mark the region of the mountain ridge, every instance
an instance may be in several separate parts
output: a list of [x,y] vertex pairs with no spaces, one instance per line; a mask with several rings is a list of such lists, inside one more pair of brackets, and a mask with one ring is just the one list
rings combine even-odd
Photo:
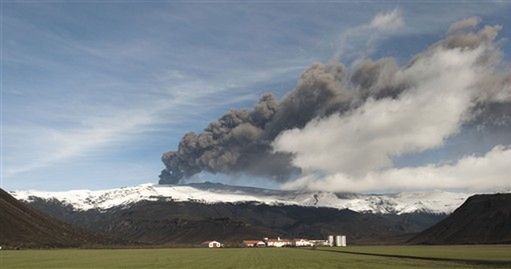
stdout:
[[441,191],[419,192],[405,192],[389,194],[367,194],[277,190],[252,187],[226,185],[218,183],[205,182],[207,183],[194,183],[183,185],[169,185],[143,184],[136,186],[94,191],[86,190],[76,190],[60,192],[28,191],[12,191],[11,194],[18,199],[29,203],[35,198],[46,200],[57,200],[66,205],[70,205],[76,210],[87,210],[91,209],[106,210],[114,207],[127,206],[143,201],[164,201],[195,202],[208,204],[221,203],[244,203],[248,202],[272,205],[292,205],[310,207],[321,207],[341,209],[349,209],[361,213],[394,214],[416,213],[420,212],[436,214],[449,214],[465,201],[471,194]]
[[115,207],[103,210],[91,209],[84,211],[75,211],[71,206],[62,204],[57,200],[44,200],[35,197],[30,205],[59,219],[87,230],[143,244],[186,246],[196,245],[203,241],[212,240],[238,245],[241,240],[266,237],[303,238],[325,238],[330,234],[348,234],[352,244],[380,244],[392,242],[397,243],[409,239],[412,234],[419,232],[445,218],[446,214],[406,213],[401,215],[360,213],[347,209],[340,209],[321,207],[307,207],[292,205],[270,205],[258,203],[217,203],[209,204],[193,202],[159,201],[141,201],[125,206]]

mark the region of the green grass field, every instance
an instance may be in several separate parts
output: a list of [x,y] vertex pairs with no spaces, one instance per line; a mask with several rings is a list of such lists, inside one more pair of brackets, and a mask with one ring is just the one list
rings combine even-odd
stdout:
[[511,245],[458,245],[456,246],[351,246],[345,249],[341,248],[335,248],[335,250],[340,251],[358,252],[363,253],[382,254],[397,255],[436,258],[455,259],[482,260],[501,261],[511,261]]
[[[287,248],[229,249],[148,249],[82,250],[78,249],[58,250],[38,250],[0,251],[0,269],[21,268],[177,268],[206,268],[210,269],[221,268],[511,268],[511,246],[354,246],[345,248],[324,248],[316,250]],[[478,262],[449,261],[437,260],[425,260],[410,258],[373,256],[348,253],[342,251],[376,254],[413,256],[420,257],[450,259],[478,260]]]

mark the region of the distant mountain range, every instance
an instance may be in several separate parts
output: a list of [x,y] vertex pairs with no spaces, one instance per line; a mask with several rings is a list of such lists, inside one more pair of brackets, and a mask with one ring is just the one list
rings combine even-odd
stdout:
[[63,204],[56,200],[46,200],[33,198],[29,204],[38,209],[64,221],[92,232],[100,233],[124,240],[147,244],[170,245],[196,245],[203,241],[214,240],[236,245],[244,239],[260,239],[264,237],[271,237],[325,239],[328,234],[347,234],[351,243],[377,243],[400,242],[410,237],[402,235],[417,233],[433,225],[445,217],[445,214],[418,213],[390,214],[359,213],[348,209],[340,209],[321,207],[310,207],[287,205],[271,205],[248,202],[210,204],[194,202],[154,201],[142,201],[125,206],[121,206],[104,209],[75,210],[72,206]]
[[[207,240],[217,240],[228,245],[236,245],[244,239],[259,239],[265,237],[277,237],[321,239],[330,234],[347,234],[349,244],[436,244],[508,242],[510,227],[509,213],[511,209],[510,195],[477,195],[467,199],[470,194],[439,191],[387,194],[366,194],[286,191],[224,185],[213,183],[183,185],[156,185],[148,184],[132,187],[98,191],[85,190],[62,192],[16,191],[10,193],[27,205],[22,205],[11,197],[9,201],[28,212],[34,208],[53,217],[94,234],[102,234],[126,242],[159,245],[191,246]],[[0,217],[0,223],[18,236],[23,236],[23,230],[17,230],[17,225],[4,213]],[[56,231],[54,245],[64,242],[65,236],[83,238],[80,233],[76,234],[69,232]],[[28,215],[20,215],[19,223],[27,223],[36,227],[45,227],[40,220],[32,218]],[[54,223],[48,226],[71,228],[53,219]],[[68,244],[77,244],[82,241],[69,240]],[[460,204],[464,205],[455,210]]]
[[511,243],[511,193],[500,194],[474,195],[467,199],[466,202],[453,212],[450,216],[411,239],[408,243],[415,244],[480,244]]
[[101,233],[126,240],[150,244],[185,245],[193,245],[206,240],[218,240],[234,244],[244,239],[255,239],[271,236],[317,238],[324,238],[329,234],[347,234],[351,243],[377,243],[400,242],[438,222],[462,203],[470,195],[463,193],[456,193],[439,191],[389,194],[373,194],[285,191],[225,185],[214,183],[202,183],[183,185],[160,185],[146,184],[138,186],[107,190],[93,191],[84,190],[60,192],[20,191],[10,192],[17,198],[57,218],[90,231]]
[[145,184],[133,187],[126,187],[115,189],[93,191],[85,190],[79,190],[60,192],[23,191],[14,191],[10,193],[18,199],[29,202],[35,199],[48,200],[55,200],[65,205],[69,205],[75,210],[88,210],[92,209],[105,210],[116,207],[126,207],[142,201],[159,201],[190,202],[207,204],[226,203],[244,203],[248,202],[276,206],[280,205],[345,209],[363,213],[388,214],[424,213],[441,214],[449,214],[467,199],[471,194],[463,193],[439,191],[423,192],[407,192],[391,194],[368,194],[296,191],[285,191],[248,187],[232,186],[209,182],[185,185],[163,185]]

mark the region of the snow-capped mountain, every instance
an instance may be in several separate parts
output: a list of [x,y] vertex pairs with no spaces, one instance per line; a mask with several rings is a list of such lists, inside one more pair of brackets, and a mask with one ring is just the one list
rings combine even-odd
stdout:
[[11,194],[18,199],[30,202],[37,198],[48,200],[55,199],[66,205],[71,205],[75,210],[82,211],[91,209],[104,210],[115,207],[126,207],[141,201],[161,201],[194,202],[210,204],[221,203],[237,203],[252,202],[271,205],[294,205],[312,207],[322,207],[353,210],[358,212],[399,214],[420,212],[431,213],[450,213],[463,203],[471,194],[465,193],[440,191],[424,192],[407,192],[392,194],[364,194],[319,192],[285,191],[226,185],[215,183],[198,183],[185,185],[166,185],[144,184],[137,186],[95,191],[87,190],[78,190],[59,192],[27,191],[12,191]]

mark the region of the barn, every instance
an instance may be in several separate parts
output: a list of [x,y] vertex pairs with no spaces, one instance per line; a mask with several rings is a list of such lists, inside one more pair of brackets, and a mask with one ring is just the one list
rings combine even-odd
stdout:
[[203,247],[213,248],[217,248],[222,247],[222,244],[220,242],[216,241],[204,241],[206,242],[202,242],[201,245]]

